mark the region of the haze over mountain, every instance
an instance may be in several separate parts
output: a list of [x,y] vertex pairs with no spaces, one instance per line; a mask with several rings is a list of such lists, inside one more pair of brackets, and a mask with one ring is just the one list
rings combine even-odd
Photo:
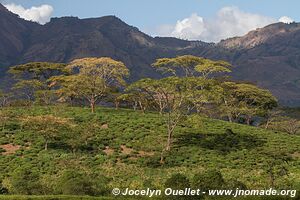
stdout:
[[190,54],[215,59],[222,59],[231,62],[235,67],[232,74],[234,79],[250,81],[269,89],[277,96],[284,105],[300,106],[300,24],[294,23],[290,24],[278,23],[252,31],[245,36],[228,39],[216,44],[197,41],[189,41],[172,38],[151,37],[143,33],[114,16],[109,16],[97,18],[83,19],[72,17],[52,18],[50,22],[44,25],[23,20],[0,4],[0,63],[1,67],[0,72],[3,80],[4,72],[9,66],[22,63],[37,61],[68,62],[76,58],[96,56],[107,56],[124,62],[131,71],[131,80],[136,80],[145,77],[156,77],[160,76],[151,66],[155,59],[162,57],[172,57],[178,55]]

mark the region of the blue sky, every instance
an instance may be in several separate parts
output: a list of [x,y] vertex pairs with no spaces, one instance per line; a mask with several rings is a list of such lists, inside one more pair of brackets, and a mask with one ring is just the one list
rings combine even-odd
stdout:
[[[180,33],[177,37],[187,37],[187,39],[197,39],[197,34],[202,31],[198,27],[202,18],[204,21],[203,29],[216,29],[216,27],[207,27],[208,23],[214,23],[214,20],[222,20],[216,18],[222,8],[227,7],[235,8],[234,11],[267,17],[274,20],[266,20],[265,23],[269,22],[273,22],[283,16],[287,16],[296,21],[300,21],[300,16],[299,12],[300,4],[299,0],[214,0],[147,0],[70,0],[0,0],[4,4],[11,4],[20,5],[27,9],[33,6],[39,6],[46,4],[53,7],[51,14],[52,17],[68,16],[77,16],[81,18],[96,17],[107,15],[116,15],[128,24],[136,26],[141,30],[153,35],[173,36],[177,36],[174,32],[176,23],[185,19],[190,19],[190,21],[187,20],[185,24],[177,24],[179,27],[184,26],[192,26],[198,28],[198,32],[193,30],[184,29],[185,33]],[[265,25],[257,22],[256,27]],[[210,34],[212,30],[201,34]],[[242,15],[244,18],[252,16]],[[205,39],[203,36],[198,39]],[[196,38],[188,38],[192,36]],[[218,36],[217,40],[222,36]],[[194,18],[191,17],[194,13]],[[189,32],[196,32],[192,34]],[[227,12],[233,12],[232,10]],[[247,27],[251,28],[252,26]]]

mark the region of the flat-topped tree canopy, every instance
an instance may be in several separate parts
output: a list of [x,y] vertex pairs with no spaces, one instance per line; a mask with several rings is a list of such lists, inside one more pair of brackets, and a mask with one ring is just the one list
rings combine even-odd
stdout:
[[9,73],[19,78],[21,78],[25,76],[29,76],[35,79],[40,79],[38,80],[44,79],[46,80],[52,76],[57,75],[61,73],[67,73],[66,69],[65,68],[66,64],[62,63],[41,62],[40,62],[32,62],[28,63],[14,66],[10,68]]
[[96,103],[108,93],[112,88],[124,86],[126,81],[123,79],[129,75],[129,71],[125,64],[119,61],[114,60],[108,57],[102,57],[98,58],[94,57],[90,57],[88,58],[76,59],[68,64],[65,68],[70,74],[66,76],[58,76],[51,78],[51,82],[58,86],[60,88],[58,91],[60,96],[65,98],[69,98],[70,96],[78,98],[82,98],[88,101],[91,106],[92,112],[94,112]]
[[66,69],[72,71],[77,69],[79,70],[79,74],[83,75],[92,76],[96,76],[102,79],[106,82],[113,81],[113,79],[115,83],[123,84],[125,83],[123,78],[129,76],[129,71],[128,69],[123,62],[118,61],[111,59],[113,58],[106,57],[102,57],[98,58],[94,57],[90,57],[88,58],[76,59],[71,62],[67,65]]
[[191,55],[185,55],[181,56],[178,56],[174,58],[163,58],[157,59],[155,63],[151,65],[164,73],[171,74],[176,76],[183,75],[187,77],[192,76],[202,76],[206,78],[210,75],[216,73],[220,73],[231,72],[230,68],[231,64],[227,62],[223,61],[215,61],[201,57],[199,57]]

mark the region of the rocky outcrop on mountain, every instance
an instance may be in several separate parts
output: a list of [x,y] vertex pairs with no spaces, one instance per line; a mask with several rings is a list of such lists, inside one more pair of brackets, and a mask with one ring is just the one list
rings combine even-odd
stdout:
[[287,24],[283,23],[275,23],[277,24],[272,24],[267,26],[263,28],[259,28],[250,32],[246,35],[241,37],[236,37],[225,40],[223,40],[218,44],[221,46],[226,48],[241,49],[247,49],[255,47],[268,41],[274,38],[288,36],[289,34],[294,32],[300,30],[300,24],[296,23]]

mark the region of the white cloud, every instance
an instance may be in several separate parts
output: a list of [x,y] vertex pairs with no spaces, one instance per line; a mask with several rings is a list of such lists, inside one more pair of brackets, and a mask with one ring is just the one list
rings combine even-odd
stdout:
[[207,30],[206,25],[203,18],[194,13],[190,17],[177,22],[174,29],[171,34],[173,36],[185,39],[197,39],[200,35],[204,35]]
[[42,5],[38,7],[36,7],[34,6],[28,9],[25,9],[23,6],[12,3],[13,4],[8,4],[4,5],[8,10],[14,13],[19,15],[21,18],[32,21],[39,22],[40,24],[44,24],[49,21],[53,11],[53,7],[49,5]]
[[279,22],[285,23],[288,24],[292,23],[295,21],[291,18],[286,16],[282,16],[279,20]]
[[[215,16],[215,17],[207,19],[204,18],[195,13],[189,17],[182,20],[177,21],[173,28],[169,28],[169,33],[164,32],[164,36],[171,36],[183,39],[196,40],[200,40],[210,42],[217,42],[222,39],[226,39],[232,37],[245,35],[247,33],[252,30],[263,27],[272,23],[278,22],[277,20],[271,17],[261,15],[252,13],[245,12],[241,10],[237,7],[232,6],[230,7],[225,7],[219,10]],[[292,19],[285,17],[280,19],[289,23]],[[156,32],[159,33],[160,31]],[[164,26],[167,27],[167,25]]]

